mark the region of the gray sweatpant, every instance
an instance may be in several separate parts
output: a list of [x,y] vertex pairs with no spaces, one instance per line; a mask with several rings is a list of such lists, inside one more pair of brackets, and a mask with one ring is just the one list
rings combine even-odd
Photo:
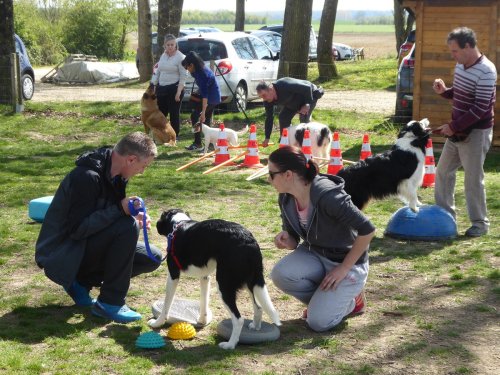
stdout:
[[355,303],[354,299],[363,289],[367,279],[369,267],[368,262],[353,266],[344,279],[335,290],[323,291],[318,287],[328,272],[340,264],[311,251],[303,245],[299,245],[296,249],[279,261],[274,267],[271,273],[271,277],[275,285],[285,293],[291,295],[307,305],[307,323],[312,330],[319,332],[326,331],[336,326],[354,309]]
[[464,189],[468,215],[472,225],[476,226],[482,229],[488,230],[489,225],[489,221],[487,217],[486,194],[484,184],[484,174],[483,165],[492,141],[492,129],[474,129],[465,141],[457,142],[446,141],[436,169],[435,194],[435,203],[448,211],[456,218],[455,203],[455,195],[456,173],[459,167],[463,167],[464,171]]

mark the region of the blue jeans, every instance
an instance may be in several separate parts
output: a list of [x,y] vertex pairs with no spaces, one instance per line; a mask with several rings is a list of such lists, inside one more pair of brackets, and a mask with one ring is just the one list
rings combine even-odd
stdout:
[[333,268],[340,264],[320,255],[301,244],[293,251],[278,262],[272,270],[271,277],[275,285],[285,293],[291,295],[307,305],[307,323],[312,330],[319,332],[326,331],[333,328],[341,322],[345,316],[352,312],[355,306],[355,298],[363,289],[366,283],[369,267],[368,262],[353,266],[344,279],[335,290],[324,291],[318,288],[326,274]]

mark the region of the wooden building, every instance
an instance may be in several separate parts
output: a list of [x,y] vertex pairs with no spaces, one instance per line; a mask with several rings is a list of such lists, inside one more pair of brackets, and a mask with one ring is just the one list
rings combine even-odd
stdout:
[[[479,50],[495,64],[499,73],[500,59],[500,0],[400,0],[403,7],[413,12],[416,18],[416,38],[413,107],[413,119],[429,118],[432,128],[442,125],[450,120],[451,112],[451,103],[435,94],[432,88],[432,84],[435,78],[442,78],[448,87],[452,85],[455,62],[451,56],[446,41],[448,33],[456,27],[465,26],[475,30],[477,37]],[[499,82],[497,82],[497,99],[495,109],[495,123],[493,137],[493,144],[500,147],[500,107]],[[443,141],[442,137],[436,137],[435,141]]]

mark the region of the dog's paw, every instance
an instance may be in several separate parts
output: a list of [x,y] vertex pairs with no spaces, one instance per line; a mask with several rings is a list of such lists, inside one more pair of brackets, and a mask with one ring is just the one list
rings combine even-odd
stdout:
[[219,342],[219,347],[225,350],[233,350],[235,347],[236,346],[228,342],[221,342],[220,344]]
[[161,327],[164,323],[164,321],[162,321],[159,319],[151,319],[148,321],[148,325],[153,328],[157,328]]
[[255,323],[257,322],[253,321],[249,323],[248,327],[249,329],[259,331],[261,328],[261,322]]
[[410,208],[413,212],[417,213],[419,212],[419,208],[416,204],[415,206],[410,206]]
[[198,324],[204,326],[208,324],[212,321],[212,313],[210,309],[208,309],[206,313],[207,314],[200,315],[197,321]]

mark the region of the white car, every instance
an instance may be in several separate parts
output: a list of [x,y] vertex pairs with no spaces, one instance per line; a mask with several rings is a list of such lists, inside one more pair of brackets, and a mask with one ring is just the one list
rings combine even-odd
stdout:
[[[197,35],[188,35],[177,39],[179,50],[186,55],[189,51],[195,51],[201,56],[208,67],[212,63],[216,78],[221,91],[222,103],[227,103],[231,110],[244,111],[248,102],[259,98],[256,91],[256,86],[262,81],[270,82],[277,78],[279,61],[277,54],[273,53],[262,40],[252,35],[241,32],[204,33]],[[192,78],[189,74],[185,87],[184,101],[188,101],[192,90],[197,90]]]
[[332,44],[332,55],[335,60],[349,60],[354,58],[354,51],[352,47],[345,44],[334,42]]

